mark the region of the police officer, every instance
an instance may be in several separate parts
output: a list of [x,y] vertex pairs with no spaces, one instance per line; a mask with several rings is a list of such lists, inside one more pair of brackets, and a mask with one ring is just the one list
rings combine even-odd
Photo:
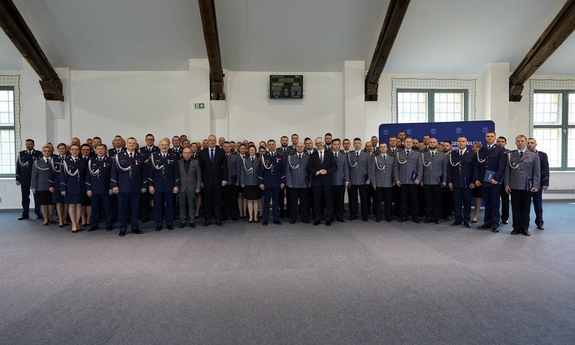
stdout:
[[478,150],[476,154],[476,159],[474,163],[474,179],[476,188],[481,188],[481,194],[483,198],[485,207],[484,219],[484,223],[477,228],[481,229],[490,229],[494,232],[498,232],[500,215],[499,210],[500,206],[501,184],[504,175],[506,158],[504,149],[496,144],[496,134],[493,130],[486,133],[486,145]]
[[31,189],[36,197],[37,202],[40,206],[44,221],[43,225],[46,226],[50,224],[52,215],[54,210],[54,204],[52,201],[52,194],[55,190],[53,185],[54,175],[51,165],[52,153],[53,149],[51,145],[44,145],[42,148],[42,157],[37,157],[34,161],[31,176]]
[[242,160],[239,155],[231,152],[231,143],[225,140],[223,148],[227,162],[228,170],[228,183],[222,189],[222,220],[224,221],[230,218],[234,221],[238,221],[238,205],[237,201],[238,189],[241,171]]
[[247,201],[248,213],[248,223],[258,222],[258,204],[261,200],[261,190],[259,186],[259,169],[262,169],[261,158],[257,154],[257,148],[252,144],[250,144],[245,158],[242,163],[242,167],[240,177],[240,183],[244,190],[244,197]]
[[178,158],[176,159],[180,159],[182,158],[183,148],[181,145],[181,140],[179,136],[174,136],[172,139],[172,148],[169,149],[169,152],[173,154]]
[[350,213],[349,220],[353,220],[358,218],[358,192],[361,204],[361,215],[363,221],[368,221],[369,206],[368,195],[368,187],[370,183],[369,178],[369,166],[370,154],[362,150],[362,142],[360,138],[355,138],[353,144],[355,151],[352,151],[348,154],[349,176],[350,185],[348,193]]
[[[140,214],[142,218],[142,223],[149,221],[151,217],[151,194],[147,191],[141,195],[141,199]],[[147,134],[145,137],[145,143],[147,144],[139,149],[140,153],[144,156],[145,161],[149,161],[148,160],[151,154],[155,152],[159,152],[160,150],[155,144],[155,138],[153,134]]]
[[92,210],[91,225],[88,231],[91,232],[99,229],[100,217],[100,210],[103,206],[104,215],[106,220],[106,230],[111,232],[113,228],[111,202],[112,189],[110,185],[111,174],[113,162],[112,158],[106,156],[107,147],[103,144],[99,144],[95,149],[96,157],[89,160],[86,176],[86,190],[87,194],[91,199]]
[[264,226],[268,225],[270,200],[273,204],[273,219],[274,223],[280,225],[280,215],[278,202],[279,198],[279,190],[285,186],[285,174],[284,157],[276,152],[276,145],[275,140],[271,139],[267,142],[268,151],[262,156],[262,169],[260,169],[258,178],[260,183],[260,187],[263,191],[264,196],[263,207],[263,213],[262,217]]
[[[32,166],[35,158],[42,156],[41,152],[34,149],[34,140],[30,139],[25,140],[26,150],[19,151],[16,164],[16,185],[21,187],[21,193],[23,213],[17,220],[29,219],[30,190],[31,188],[31,182]],[[36,198],[34,194],[36,219],[42,219],[40,205],[36,202]]]
[[473,163],[476,159],[475,155],[472,151],[467,149],[467,137],[461,136],[457,139],[458,149],[452,152],[450,156],[448,169],[447,180],[450,189],[454,192],[455,208],[455,221],[450,225],[455,226],[463,224],[466,227],[471,227],[470,223],[471,217],[471,189],[476,187],[473,181]]
[[337,138],[332,140],[331,150],[333,153],[337,166],[337,170],[333,173],[334,181],[333,179],[334,193],[334,216],[337,221],[346,222],[343,218],[345,193],[346,189],[349,185],[349,167],[348,158],[344,151],[341,148],[341,140]]
[[[508,224],[509,215],[510,201],[510,197],[505,188],[505,181],[502,181],[501,188],[501,224]],[[507,141],[505,137],[499,136],[496,142],[498,146],[502,147],[506,156],[511,150],[506,148]],[[507,157],[506,160],[507,162]]]
[[116,155],[112,166],[111,179],[111,186],[113,191],[118,197],[118,214],[119,236],[123,237],[126,233],[127,227],[126,215],[130,212],[131,216],[131,229],[133,233],[140,234],[144,233],[139,228],[139,207],[140,194],[146,192],[147,182],[147,174],[144,156],[136,151],[137,142],[135,138],[131,137],[127,139],[127,146],[126,151],[121,152]]
[[307,168],[310,156],[304,154],[304,142],[298,142],[295,147],[295,152],[287,156],[286,161],[286,181],[287,187],[290,191],[290,203],[288,206],[290,209],[290,224],[294,224],[297,220],[298,200],[301,208],[301,219],[303,223],[309,223],[309,193],[311,182]]
[[397,151],[395,156],[396,160],[394,174],[395,183],[399,188],[399,192],[401,200],[401,214],[399,222],[403,222],[407,221],[408,212],[408,208],[414,222],[419,224],[419,218],[418,191],[423,172],[423,166],[421,154],[413,150],[413,141],[411,137],[404,138],[404,149]]
[[386,221],[391,222],[392,220],[392,187],[394,184],[394,172],[395,160],[393,156],[389,154],[387,143],[381,143],[379,146],[379,152],[371,157],[370,177],[371,185],[374,191],[374,212],[376,217],[375,222],[381,222],[381,202],[385,202],[384,211]]
[[126,150],[124,146],[124,141],[121,135],[116,135],[113,140],[112,143],[112,148],[108,150],[108,155],[109,157],[113,157],[117,154]]
[[178,158],[175,153],[169,152],[169,141],[166,139],[162,139],[159,144],[160,152],[151,153],[148,162],[148,188],[150,193],[154,199],[154,217],[156,225],[156,231],[161,231],[163,222],[162,212],[165,208],[165,215],[166,225],[168,230],[173,230],[174,212],[174,195],[178,195],[180,183],[180,173],[178,165]]
[[424,191],[425,203],[425,223],[429,223],[433,221],[436,224],[440,224],[442,197],[442,187],[446,185],[447,173],[447,156],[440,150],[438,150],[438,142],[436,138],[430,138],[428,141],[428,149],[422,153],[423,169],[423,179],[422,183]]
[[536,216],[535,223],[538,230],[544,230],[543,210],[542,205],[542,191],[548,190],[549,184],[549,163],[547,154],[544,152],[536,150],[537,144],[535,138],[529,138],[527,141],[527,148],[532,151],[537,153],[539,157],[541,169],[541,187],[538,191],[533,193],[533,203]]
[[540,189],[541,173],[541,168],[538,154],[527,149],[527,138],[523,135],[518,135],[515,142],[518,149],[510,152],[508,156],[504,179],[506,191],[511,195],[511,202],[513,218],[513,230],[511,234],[517,234],[522,233],[526,236],[530,236],[529,230],[531,199],[532,193],[536,193]]

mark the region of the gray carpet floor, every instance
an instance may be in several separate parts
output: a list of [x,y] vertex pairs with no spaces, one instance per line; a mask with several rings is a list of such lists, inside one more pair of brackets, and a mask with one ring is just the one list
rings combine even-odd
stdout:
[[261,225],[227,221],[223,227],[216,226],[155,231],[153,221],[142,225],[143,235],[128,234],[122,239],[116,233],[102,230],[72,234],[70,228],[44,227],[39,220],[17,221],[18,211],[0,211],[0,344],[574,344],[575,339],[575,205],[567,201],[546,201],[545,206],[546,231],[531,228],[532,236],[510,235],[511,225],[502,226],[500,233],[451,226],[448,220],[441,224],[381,223],[356,221],[316,227],[303,224]]

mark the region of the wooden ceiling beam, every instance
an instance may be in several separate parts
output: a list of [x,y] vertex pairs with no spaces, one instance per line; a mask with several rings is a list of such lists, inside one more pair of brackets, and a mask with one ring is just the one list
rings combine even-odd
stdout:
[[6,34],[41,79],[40,82],[46,100],[55,100],[62,101],[64,100],[62,83],[57,74],[48,60],[35,38],[30,29],[22,17],[12,0],[0,0],[0,25]]
[[216,15],[214,0],[198,0],[207,52],[210,70],[210,86],[211,100],[225,100],[224,85],[224,76],[222,66]]
[[391,0],[387,12],[369,69],[365,81],[365,101],[377,101],[378,97],[378,85],[381,74],[387,61],[410,2],[410,0]]
[[545,30],[509,78],[509,101],[514,102],[519,102],[522,98],[521,94],[525,83],[534,73],[555,51],[571,34],[575,29],[575,0],[568,0],[553,20]]

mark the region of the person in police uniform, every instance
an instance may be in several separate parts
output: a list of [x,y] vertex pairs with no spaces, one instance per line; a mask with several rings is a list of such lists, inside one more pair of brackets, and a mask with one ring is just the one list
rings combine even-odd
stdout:
[[121,135],[116,135],[113,140],[112,142],[112,146],[113,147],[108,150],[108,155],[109,157],[113,157],[117,154],[126,150],[124,146],[124,141]]
[[183,148],[181,145],[181,140],[179,136],[174,136],[172,139],[172,148],[169,149],[169,152],[173,154],[178,158],[176,159],[181,159],[182,157]]
[[395,160],[393,156],[389,154],[387,143],[381,143],[379,146],[379,152],[371,157],[370,176],[371,185],[374,191],[374,212],[376,217],[375,222],[381,222],[381,202],[384,201],[384,213],[386,221],[391,222],[392,220],[392,188],[394,184],[394,175]]
[[532,193],[534,209],[536,215],[535,222],[537,229],[544,230],[543,210],[542,203],[543,203],[542,196],[543,191],[548,190],[549,184],[549,162],[547,154],[544,152],[536,150],[537,144],[535,138],[529,138],[527,141],[527,148],[532,151],[538,154],[540,162],[541,170],[541,175],[540,180],[541,188],[539,188],[537,192]]
[[298,142],[295,146],[295,152],[286,156],[286,183],[287,187],[290,191],[290,204],[288,205],[290,213],[290,224],[294,224],[297,220],[298,208],[298,200],[301,207],[301,219],[303,223],[309,223],[309,193],[311,184],[311,180],[307,168],[310,156],[304,154],[304,142]]
[[[505,183],[506,182],[502,181],[500,193],[501,193],[501,198],[500,202],[501,206],[501,224],[508,224],[510,205],[510,197],[505,188]],[[507,154],[512,150],[506,149],[507,140],[504,136],[499,136],[496,141],[497,145],[503,148],[505,156],[507,157]]]
[[169,152],[169,141],[164,139],[159,142],[160,152],[151,153],[148,160],[148,170],[147,174],[148,180],[148,188],[150,193],[154,199],[154,218],[156,226],[156,231],[162,231],[163,217],[162,212],[165,208],[165,216],[166,226],[168,230],[173,230],[174,212],[175,205],[173,196],[178,194],[180,183],[180,173],[178,165],[178,157],[173,153]]
[[275,224],[281,225],[279,207],[279,190],[285,186],[285,174],[284,157],[275,151],[275,140],[271,139],[267,141],[268,152],[263,155],[262,160],[262,169],[260,169],[258,178],[260,183],[260,188],[262,189],[264,197],[263,206],[263,213],[262,217],[264,226],[268,225],[269,217],[269,212],[270,200],[273,204],[273,220]]
[[401,212],[399,222],[403,222],[407,221],[408,213],[408,209],[414,222],[419,224],[419,218],[418,191],[423,172],[423,166],[421,154],[413,150],[413,141],[411,137],[406,137],[404,141],[404,149],[398,150],[395,155],[396,160],[394,170],[394,174],[395,184],[399,187],[398,191],[401,199]]
[[67,222],[68,210],[65,204],[64,197],[61,193],[60,176],[61,162],[66,159],[67,148],[65,143],[59,143],[57,146],[58,155],[53,155],[51,162],[51,166],[53,171],[54,177],[53,184],[54,188],[54,192],[52,194],[52,200],[56,205],[56,211],[59,223],[59,227],[63,227],[69,224]]
[[147,182],[147,171],[144,156],[135,150],[137,143],[135,138],[131,137],[127,139],[127,146],[126,151],[121,152],[116,155],[112,166],[111,179],[111,186],[113,191],[118,197],[118,216],[119,236],[123,237],[126,233],[127,227],[126,215],[130,212],[131,218],[131,229],[133,233],[140,234],[144,233],[139,228],[139,206],[140,194],[146,192]]
[[360,138],[355,138],[353,144],[355,151],[352,151],[347,155],[349,167],[349,178],[350,184],[348,193],[350,213],[349,220],[353,220],[358,218],[358,193],[360,198],[361,208],[362,221],[368,221],[369,208],[368,193],[368,187],[370,183],[369,178],[369,162],[371,155],[368,153],[362,150],[362,142]]
[[457,141],[458,149],[453,151],[450,156],[447,174],[447,181],[450,189],[454,192],[455,208],[455,221],[450,225],[455,226],[463,224],[467,228],[471,227],[470,223],[471,219],[471,201],[472,193],[471,189],[476,187],[473,181],[473,166],[476,156],[473,151],[467,149],[467,145],[468,139],[464,136],[459,136]]
[[238,204],[237,199],[239,182],[240,178],[242,160],[239,155],[231,152],[231,142],[225,141],[223,145],[224,153],[227,161],[228,171],[228,177],[227,179],[228,183],[222,189],[222,220],[224,221],[230,218],[234,221],[238,221]]
[[87,164],[84,164],[79,156],[80,148],[77,144],[72,144],[70,147],[70,157],[66,158],[61,164],[60,172],[61,194],[64,195],[64,200],[67,205],[68,203],[68,210],[72,224],[72,232],[76,233],[83,230],[79,224],[81,216],[81,206],[85,193],[85,180]]
[[54,204],[52,201],[52,194],[55,190],[53,185],[54,175],[51,165],[52,153],[52,145],[44,145],[42,148],[42,157],[37,157],[34,161],[31,176],[31,190],[35,195],[37,201],[41,208],[41,210],[44,220],[43,225],[46,226],[50,224],[52,215],[54,210]]
[[259,170],[262,169],[261,158],[258,156],[256,147],[251,143],[247,151],[246,157],[243,161],[240,177],[240,183],[244,190],[244,197],[247,201],[248,213],[248,223],[258,222],[258,205],[261,200],[261,190],[259,186],[260,183],[259,178]]
[[105,144],[99,144],[95,149],[96,157],[89,160],[87,168],[86,179],[86,190],[87,194],[91,199],[92,210],[91,221],[91,227],[87,230],[90,232],[98,230],[100,222],[100,211],[102,206],[106,222],[106,230],[111,232],[113,228],[111,202],[112,189],[110,185],[111,181],[111,174],[113,162],[112,158],[106,156],[107,149]]
[[[34,140],[30,139],[25,140],[26,150],[19,151],[16,164],[16,185],[21,187],[22,206],[23,210],[21,217],[17,220],[29,219],[30,190],[31,188],[31,182],[32,166],[35,158],[42,156],[41,152],[34,149]],[[41,219],[42,214],[41,213],[40,206],[36,201],[35,195],[33,195],[35,202],[35,213],[37,219]]]
[[343,217],[345,193],[346,189],[349,185],[349,167],[348,158],[344,151],[341,148],[341,140],[338,138],[332,140],[331,150],[333,153],[337,166],[337,170],[333,173],[334,205],[333,207],[335,220],[341,222],[345,222]]
[[540,189],[541,175],[541,168],[538,154],[527,149],[527,138],[523,135],[518,135],[515,142],[518,150],[514,150],[507,154],[507,162],[504,179],[506,191],[511,195],[511,200],[513,223],[512,235],[522,233],[526,236],[530,236],[529,229],[531,201],[532,193],[536,193]]
[[[140,215],[142,219],[142,224],[150,220],[152,215],[151,204],[151,194],[147,191],[141,195],[140,210]],[[150,154],[160,151],[159,147],[155,145],[155,138],[153,134],[147,134],[145,137],[145,143],[147,144],[139,149],[140,153],[144,156],[146,163],[149,158]]]
[[430,138],[428,141],[428,149],[422,153],[423,169],[423,178],[422,185],[424,190],[425,204],[425,223],[433,222],[439,225],[442,211],[442,187],[446,185],[447,173],[447,158],[443,151],[438,149],[438,142],[436,138]]
[[481,188],[481,194],[483,198],[485,208],[483,224],[477,227],[480,229],[491,229],[492,232],[498,232],[500,215],[499,210],[500,206],[501,184],[505,169],[506,157],[504,148],[496,145],[496,134],[493,130],[486,133],[486,145],[478,150],[476,154],[476,159],[474,162],[474,179],[476,188]]

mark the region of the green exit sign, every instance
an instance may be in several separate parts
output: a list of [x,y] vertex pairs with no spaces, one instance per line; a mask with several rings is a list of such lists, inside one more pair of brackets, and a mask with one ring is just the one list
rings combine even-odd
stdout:
[[194,103],[195,110],[196,109],[203,109],[205,108],[205,104],[203,103]]

